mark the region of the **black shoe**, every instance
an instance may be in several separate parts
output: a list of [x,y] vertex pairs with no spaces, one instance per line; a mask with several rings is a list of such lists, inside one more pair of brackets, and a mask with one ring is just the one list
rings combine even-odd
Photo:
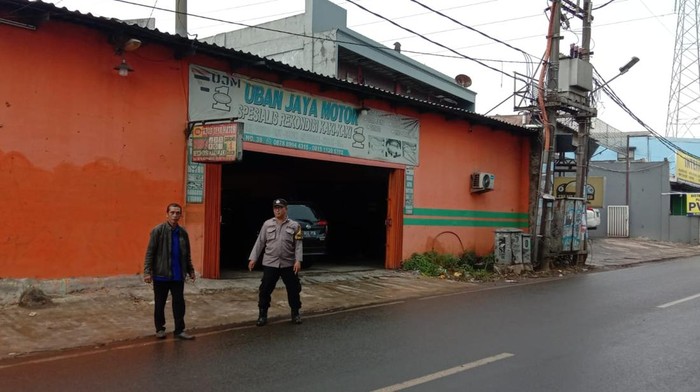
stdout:
[[186,332],[182,332],[178,334],[174,334],[175,338],[182,340],[194,340],[195,338],[195,336],[187,334]]
[[267,316],[268,310],[267,308],[259,307],[259,316],[255,324],[259,327],[263,326],[267,324]]
[[155,336],[159,339],[165,339],[167,335],[165,330],[163,329],[157,331]]
[[297,324],[302,324],[302,319],[299,312],[297,311],[293,311],[291,317],[291,319],[292,323]]

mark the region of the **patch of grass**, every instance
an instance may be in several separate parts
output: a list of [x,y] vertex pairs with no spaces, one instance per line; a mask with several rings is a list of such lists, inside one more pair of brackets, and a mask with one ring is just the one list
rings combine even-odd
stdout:
[[494,279],[494,273],[490,271],[483,269],[473,269],[469,271],[469,275],[474,281],[478,281],[482,282],[486,281],[490,281]]
[[489,281],[494,279],[493,264],[494,266],[495,257],[493,253],[480,257],[473,251],[467,251],[458,256],[450,254],[440,254],[434,251],[420,253],[414,253],[410,258],[403,261],[401,268],[404,270],[417,271],[426,276],[436,277],[438,276],[450,279],[472,281]]
[[426,276],[438,276],[442,273],[442,269],[437,261],[439,255],[435,252],[432,251],[419,254],[417,253],[412,254],[410,258],[402,262],[401,269],[412,271],[417,271]]

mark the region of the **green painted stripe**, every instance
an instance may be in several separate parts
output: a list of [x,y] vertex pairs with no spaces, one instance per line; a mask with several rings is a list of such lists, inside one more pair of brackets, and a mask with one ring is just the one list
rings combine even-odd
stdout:
[[507,219],[528,219],[528,213],[499,212],[468,210],[431,209],[429,208],[414,208],[412,215],[431,216],[457,217],[476,218]]
[[404,225],[429,226],[450,226],[473,227],[503,227],[526,228],[528,227],[528,221],[501,221],[479,220],[468,220],[464,219],[460,220],[450,219],[434,219],[410,218],[404,217]]

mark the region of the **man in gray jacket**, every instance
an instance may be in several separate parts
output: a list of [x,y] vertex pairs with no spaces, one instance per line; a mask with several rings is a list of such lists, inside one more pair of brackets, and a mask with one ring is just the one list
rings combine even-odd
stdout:
[[259,289],[259,315],[256,325],[261,327],[267,323],[267,314],[271,299],[271,295],[280,277],[281,277],[285,285],[293,323],[298,324],[302,322],[300,314],[301,302],[300,298],[301,286],[298,273],[301,269],[301,264],[303,251],[302,240],[302,232],[300,224],[288,218],[287,213],[287,203],[285,199],[278,198],[273,201],[273,209],[274,217],[264,222],[249,257],[248,269],[252,271],[263,250],[263,275]]
[[162,339],[166,337],[165,326],[165,308],[169,291],[172,296],[172,308],[174,320],[174,338],[185,340],[191,340],[195,337],[186,333],[184,320],[185,312],[184,287],[185,278],[187,274],[194,282],[195,272],[191,261],[190,244],[187,231],[178,224],[182,214],[182,207],[176,203],[170,203],[166,209],[167,221],[160,224],[151,231],[144,264],[144,282],[153,283],[154,297],[154,320],[157,338]]

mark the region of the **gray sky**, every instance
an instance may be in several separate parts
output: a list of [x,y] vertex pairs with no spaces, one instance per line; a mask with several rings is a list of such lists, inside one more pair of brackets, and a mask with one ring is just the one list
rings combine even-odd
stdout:
[[[618,69],[636,55],[641,59],[629,72],[612,81],[609,85],[633,112],[660,134],[665,134],[665,130],[677,18],[674,12],[674,0],[617,0],[593,12],[592,37],[592,64],[607,81],[618,74]],[[425,4],[450,16],[462,23],[527,52],[535,64],[526,66],[524,54],[488,39],[423,8],[409,0],[386,0],[382,1],[356,0],[361,5],[429,38],[470,57],[480,59],[485,63],[510,75],[514,73],[531,74],[545,51],[548,20],[544,10],[550,3],[546,0],[419,0]],[[331,0],[348,11],[348,27],[393,49],[393,42],[401,41],[403,53],[451,77],[461,74],[468,75],[474,81],[470,89],[477,93],[477,113],[513,114],[513,98],[492,110],[495,106],[512,94],[515,87],[511,78],[468,59],[411,54],[406,51],[433,53],[441,55],[456,56],[452,53],[370,14],[345,0]],[[188,13],[251,25],[302,13],[304,9],[304,0],[189,0]],[[158,30],[174,33],[174,13],[152,10],[152,6],[174,10],[176,0],[128,0],[148,7],[130,5],[114,0],[49,0],[58,6],[102,16],[127,19],[155,17]],[[640,131],[644,129],[605,96],[601,96],[598,106],[598,117],[621,131]],[[190,33],[203,37],[240,28],[236,25],[193,17],[187,21]],[[563,31],[562,52],[567,53],[570,43],[581,43],[581,20],[570,19],[571,30]],[[593,0],[593,7],[604,5],[608,0]]]

